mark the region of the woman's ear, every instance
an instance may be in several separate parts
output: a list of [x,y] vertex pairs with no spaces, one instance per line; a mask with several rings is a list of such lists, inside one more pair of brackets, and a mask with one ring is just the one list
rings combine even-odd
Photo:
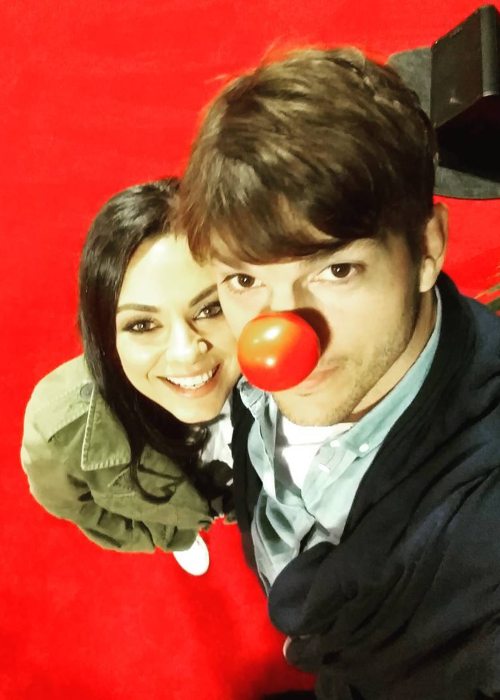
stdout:
[[444,261],[448,236],[448,210],[446,206],[441,203],[434,204],[433,215],[429,220],[424,231],[422,243],[422,256],[420,264],[420,282],[419,289],[421,293],[427,292],[433,287],[442,268]]

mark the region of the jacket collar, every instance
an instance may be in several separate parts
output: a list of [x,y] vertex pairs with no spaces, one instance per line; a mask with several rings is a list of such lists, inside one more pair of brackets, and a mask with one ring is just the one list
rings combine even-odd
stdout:
[[124,429],[120,422],[114,416],[104,400],[100,395],[95,386],[93,386],[85,430],[81,456],[81,469],[87,471],[126,465],[130,462],[131,454],[129,443]]

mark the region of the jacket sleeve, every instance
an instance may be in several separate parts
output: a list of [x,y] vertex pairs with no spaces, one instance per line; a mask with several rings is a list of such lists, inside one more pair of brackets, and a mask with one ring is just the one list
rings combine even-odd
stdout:
[[[95,502],[91,490],[79,465],[72,463],[71,454],[76,452],[77,448],[69,449],[66,441],[63,445],[58,444],[57,435],[48,440],[41,432],[29,404],[25,418],[24,434],[21,451],[21,463],[27,475],[32,495],[48,512],[55,516],[72,522],[78,526],[90,540],[104,548],[129,552],[152,552],[156,546],[166,551],[189,548],[196,536],[197,530],[181,530],[172,525],[136,520],[108,511]],[[83,424],[75,433],[71,440],[82,442]]]

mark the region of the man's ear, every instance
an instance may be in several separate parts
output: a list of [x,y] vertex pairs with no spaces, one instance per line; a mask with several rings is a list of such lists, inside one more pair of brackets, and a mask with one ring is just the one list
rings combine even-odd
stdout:
[[441,203],[434,204],[433,215],[427,224],[423,235],[422,246],[422,256],[420,266],[420,282],[419,289],[421,293],[427,292],[433,287],[442,268],[444,261],[448,236],[448,210],[446,206]]

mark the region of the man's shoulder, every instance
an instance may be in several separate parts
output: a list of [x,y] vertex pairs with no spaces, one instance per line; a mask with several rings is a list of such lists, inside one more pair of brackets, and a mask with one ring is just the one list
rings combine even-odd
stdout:
[[447,275],[441,274],[438,285],[443,303],[443,321],[438,356],[447,356],[453,364],[458,363],[461,375],[466,376],[478,366],[493,366],[500,363],[500,317],[494,314],[492,310],[475,299],[461,294],[451,279]]
[[497,314],[485,304],[479,301],[478,299],[462,295],[462,298],[470,310],[472,315],[480,325],[481,327],[486,326],[495,329],[498,334],[500,334],[500,316]]
[[488,373],[489,382],[493,381],[500,386],[500,317],[486,306],[475,299],[467,297],[461,297],[470,316],[473,333],[473,345],[472,360],[470,369],[474,375],[478,372],[485,379]]

